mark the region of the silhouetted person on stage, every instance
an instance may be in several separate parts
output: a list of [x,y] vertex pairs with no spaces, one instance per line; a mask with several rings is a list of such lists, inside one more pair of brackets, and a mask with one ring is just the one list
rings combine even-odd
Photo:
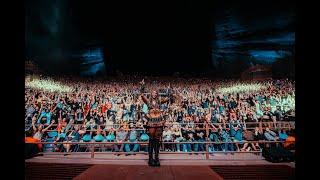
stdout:
[[[147,131],[149,135],[149,146],[148,144],[149,159],[148,164],[151,166],[160,166],[159,155],[160,143],[162,135],[163,129],[164,124],[163,115],[160,109],[160,105],[169,101],[170,99],[167,97],[164,98],[157,95],[159,94],[155,91],[152,91],[151,96],[152,97],[148,98],[144,95],[144,80],[140,81],[141,86],[141,90],[140,88],[142,100],[146,103],[149,109],[147,116],[146,114],[147,123],[146,125]],[[153,150],[154,152],[154,158],[153,155]]]

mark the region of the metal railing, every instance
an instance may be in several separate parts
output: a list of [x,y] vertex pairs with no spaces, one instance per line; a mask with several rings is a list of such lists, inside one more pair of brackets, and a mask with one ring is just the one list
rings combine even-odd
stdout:
[[[281,121],[277,122],[246,122],[246,129],[251,130],[256,129],[254,128],[260,125],[262,125],[262,129],[263,129],[267,128],[263,126],[268,126],[269,128],[278,129],[295,129],[295,122],[293,121]],[[214,130],[215,129],[220,125],[226,130],[227,130],[231,129],[227,127],[223,127],[226,125],[229,125],[229,123],[175,123],[177,124],[171,123],[165,123],[165,127],[166,125],[170,125],[172,126],[177,125],[178,127],[191,126],[201,125],[205,127],[206,128],[199,128],[203,130],[208,129]],[[98,128],[93,130],[86,130],[89,131],[95,132],[98,130],[96,129],[101,129],[101,131],[109,131],[106,129],[108,126],[111,130],[111,128],[117,129],[121,126],[130,126],[129,122],[128,124],[123,124],[103,125],[94,125]],[[136,127],[136,130],[145,130],[145,128],[141,127]],[[78,124],[72,123],[74,124],[70,124],[69,123],[70,127],[74,127],[74,125],[84,125],[82,124]],[[53,124],[52,127],[56,127],[59,125],[57,124]],[[58,131],[56,130],[47,130],[48,132],[53,131]],[[211,125],[216,126],[216,128],[210,127]],[[126,128],[125,130],[130,130],[130,128]],[[255,127],[252,127],[251,126],[251,125],[255,125]],[[239,123],[242,125],[245,123]],[[102,127],[103,127],[105,128],[101,128]]]
[[[160,142],[163,144],[204,144],[205,146],[205,151],[201,151],[181,152],[176,151],[174,152],[166,152],[160,151],[160,154],[181,154],[200,153],[205,154],[205,159],[208,160],[210,154],[219,153],[257,153],[261,155],[262,155],[262,151],[261,150],[257,151],[216,151],[210,152],[209,150],[209,146],[212,145],[216,144],[220,145],[225,144],[242,144],[246,143],[271,144],[275,144],[277,145],[285,143],[295,143],[295,141],[268,141],[262,140],[264,141],[253,141],[231,142],[213,142],[209,141],[201,142],[187,142],[189,141],[183,142]],[[50,144],[60,145],[62,144],[81,145],[85,145],[87,149],[89,146],[90,150],[91,158],[95,158],[95,154],[102,154],[100,153],[107,154],[145,154],[148,152],[123,152],[111,151],[99,152],[95,152],[95,148],[97,147],[111,145],[131,144],[148,145],[148,141],[144,142],[138,142],[140,141],[134,142],[74,142],[67,141],[63,142],[25,142],[28,144],[43,144],[41,145]],[[40,154],[74,154],[72,153],[81,154],[87,154],[90,152],[40,152]]]

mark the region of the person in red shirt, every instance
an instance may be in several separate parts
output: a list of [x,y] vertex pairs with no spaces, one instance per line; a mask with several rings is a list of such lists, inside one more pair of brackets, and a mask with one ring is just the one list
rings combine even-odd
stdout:
[[62,129],[62,128],[67,126],[67,122],[65,118],[63,118],[61,122],[61,120],[58,121],[57,129],[58,133],[60,133]]
[[112,106],[111,102],[109,102],[109,100],[106,104],[107,111],[108,110],[112,108]]
[[104,114],[106,113],[104,112],[106,112],[108,108],[107,109],[107,104],[105,102],[103,105],[102,103],[101,109],[101,113]]
[[84,116],[87,116],[90,110],[90,106],[89,103],[86,103],[84,106]]
[[39,140],[35,138],[31,137],[33,136],[33,132],[30,130],[28,131],[26,131],[25,136],[25,158],[28,158],[33,157],[39,153],[42,149],[42,148],[41,144],[31,144],[34,143],[39,142]]
[[[32,143],[39,142],[41,141],[32,137],[27,137],[26,135],[25,139],[25,143]],[[41,143],[40,145],[39,143],[38,146],[37,145],[39,151],[41,151],[42,147]]]

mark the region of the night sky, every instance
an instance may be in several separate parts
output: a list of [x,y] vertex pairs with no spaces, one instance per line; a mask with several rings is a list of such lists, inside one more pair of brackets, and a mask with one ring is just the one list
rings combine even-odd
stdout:
[[[253,1],[243,1],[236,3],[227,3],[223,1],[195,1],[189,0],[185,1],[151,2],[126,2],[59,0],[28,0],[26,4],[26,57],[35,61],[45,70],[53,72],[72,72],[84,75],[107,72],[108,73],[118,70],[124,72],[144,72],[165,74],[175,72],[239,72],[251,64],[271,64],[285,58],[290,58],[294,57],[295,33],[295,19],[294,4],[283,1],[261,1],[253,3]],[[235,66],[240,68],[234,70]]]

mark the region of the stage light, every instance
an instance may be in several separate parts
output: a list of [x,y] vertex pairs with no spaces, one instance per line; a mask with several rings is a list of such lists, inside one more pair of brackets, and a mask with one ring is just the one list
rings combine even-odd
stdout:
[[217,92],[222,93],[229,93],[234,94],[232,93],[249,92],[255,92],[267,88],[266,86],[258,83],[248,84],[244,84],[238,83],[240,84],[235,84],[231,86],[227,87],[218,88],[217,91]]
[[72,87],[66,86],[58,82],[49,79],[43,80],[45,79],[40,79],[36,78],[34,79],[27,77],[26,76],[25,83],[26,81],[25,86],[32,89],[36,89],[51,92],[70,92],[74,89],[70,88]]

